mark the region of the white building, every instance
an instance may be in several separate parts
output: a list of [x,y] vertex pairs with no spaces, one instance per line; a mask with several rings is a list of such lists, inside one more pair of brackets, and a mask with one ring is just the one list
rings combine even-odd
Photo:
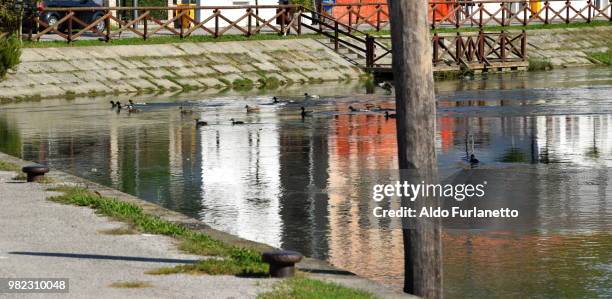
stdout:
[[[237,6],[260,5],[278,5],[278,0],[196,0],[198,6],[212,7],[219,6]],[[237,9],[225,8],[220,10],[221,15],[233,22],[241,18],[248,11],[245,9]],[[270,8],[268,9],[257,9],[257,11],[253,10],[253,13],[257,13],[259,17],[267,21],[275,16],[277,12],[275,8]],[[196,11],[196,20],[200,22],[205,20],[213,15],[214,11],[211,7],[211,9],[204,9]],[[215,19],[212,18],[206,23],[206,27],[215,27]],[[236,25],[243,26],[248,26],[248,18],[244,18]],[[224,27],[230,24],[221,17],[219,20],[219,26]],[[251,21],[253,28],[256,26],[257,22],[254,16]],[[275,20],[270,23],[275,25]]]

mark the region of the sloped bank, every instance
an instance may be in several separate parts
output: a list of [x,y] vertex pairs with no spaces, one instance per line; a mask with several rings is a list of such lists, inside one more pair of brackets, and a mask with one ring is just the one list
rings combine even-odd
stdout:
[[202,89],[213,93],[229,88],[275,88],[283,85],[316,83],[330,81],[343,81],[359,79],[364,73],[334,52],[313,39],[294,39],[290,40],[278,40],[206,43],[188,43],[118,46],[39,48],[24,48],[20,63],[16,70],[10,72],[5,80],[0,82],[0,98],[13,99],[44,97],[58,97],[68,95],[91,95],[121,93],[138,93]]

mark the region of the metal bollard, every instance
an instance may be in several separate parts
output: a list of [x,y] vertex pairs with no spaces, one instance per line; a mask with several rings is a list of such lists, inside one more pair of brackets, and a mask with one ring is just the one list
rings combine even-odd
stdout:
[[263,253],[262,257],[263,261],[270,265],[269,273],[272,277],[281,278],[289,277],[293,277],[295,273],[295,269],[294,265],[302,260],[303,256],[299,252],[279,250],[280,251],[272,251]]
[[41,182],[44,177],[45,173],[49,172],[49,168],[47,166],[39,164],[33,164],[31,165],[23,166],[22,171],[27,174],[27,182]]

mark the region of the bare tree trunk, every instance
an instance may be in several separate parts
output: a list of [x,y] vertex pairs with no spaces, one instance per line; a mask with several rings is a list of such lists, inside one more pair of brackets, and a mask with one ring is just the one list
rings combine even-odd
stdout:
[[[413,184],[426,183],[437,183],[437,169],[435,149],[435,131],[436,109],[433,83],[431,41],[427,23],[427,0],[389,0],[391,29],[392,35],[393,71],[394,75],[397,113],[397,131],[399,166],[401,170],[401,179]],[[404,241],[405,273],[404,291],[424,298],[442,298],[441,225],[439,218],[418,218],[404,221],[403,237]],[[416,209],[418,214],[423,207],[439,207],[439,198],[418,198],[412,202],[402,203]]]

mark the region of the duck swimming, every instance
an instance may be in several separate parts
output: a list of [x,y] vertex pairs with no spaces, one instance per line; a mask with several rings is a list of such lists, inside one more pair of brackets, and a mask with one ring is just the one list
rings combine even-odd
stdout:
[[242,121],[237,121],[233,118],[229,120],[232,122],[232,125],[237,125],[244,124],[244,122]]
[[113,106],[110,108],[114,108],[118,105],[112,100],[111,99],[110,104]]
[[128,111],[128,113],[137,113],[141,112],[141,110],[136,108],[132,105],[128,105],[127,107]]
[[306,112],[305,107],[301,107],[301,116],[302,118],[312,116],[313,111],[307,111]]
[[248,105],[245,105],[246,112],[249,113],[259,112],[260,110],[260,108],[258,107],[252,107]]
[[317,95],[311,95],[307,93],[304,93],[305,100],[306,99],[316,99],[321,98]]
[[146,103],[142,102],[138,103],[134,103],[130,98],[129,103],[129,104],[133,106],[136,105],[146,105]]
[[390,90],[394,87],[393,86],[389,81],[385,81],[380,83],[379,82],[378,86],[388,91],[392,91]]
[[271,103],[276,104],[280,103],[280,102],[276,96],[273,97],[273,102]]
[[386,110],[384,115],[386,119],[392,118],[395,119],[397,118],[397,114],[391,114],[387,111]]
[[195,122],[196,127],[199,127],[208,125],[209,124],[205,121],[201,121],[199,120],[201,119],[197,118],[196,117]]
[[479,160],[474,156],[476,155],[472,154],[471,153],[469,161],[471,165],[475,165],[479,163]]
[[183,108],[181,105],[179,108],[181,114],[192,114],[193,112],[193,110],[187,109],[183,109]]
[[350,106],[348,107],[351,112],[367,112],[370,110],[359,109],[352,107],[354,106]]

